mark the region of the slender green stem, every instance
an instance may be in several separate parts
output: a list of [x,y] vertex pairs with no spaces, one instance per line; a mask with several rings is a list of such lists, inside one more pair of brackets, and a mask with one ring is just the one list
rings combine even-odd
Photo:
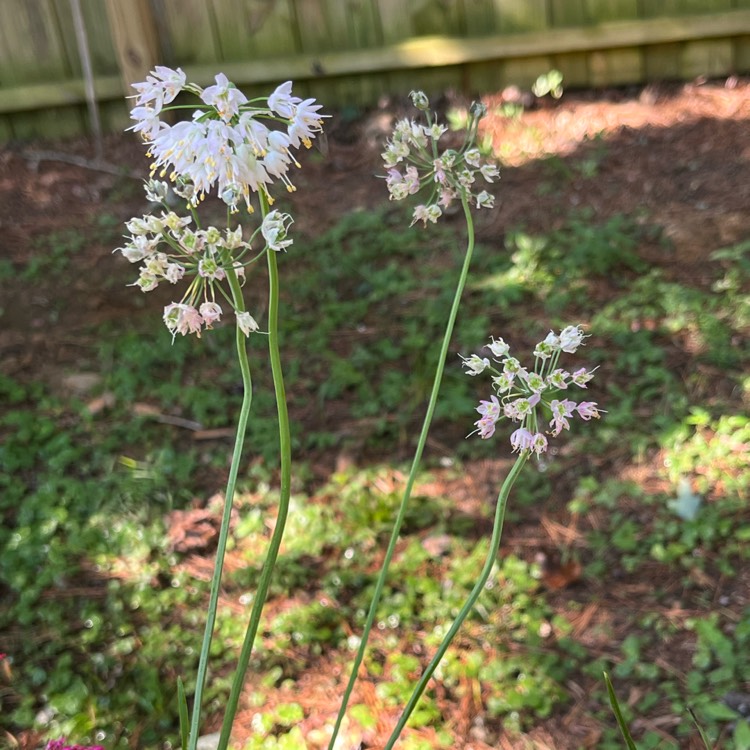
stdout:
[[[276,523],[262,569],[250,617],[225,711],[217,750],[226,750],[229,742],[233,723],[258,629],[270,582],[283,536],[288,514],[291,489],[291,444],[289,420],[280,356],[278,331],[279,277],[275,250],[267,251],[269,276],[269,311],[268,315],[269,349],[278,413],[281,465],[280,496]],[[261,195],[261,205],[264,217],[268,209],[265,199]]]
[[[252,381],[246,346],[246,337],[237,325],[236,332],[236,344],[243,384],[243,399],[240,411],[235,442],[225,496],[224,507],[220,529],[206,623],[199,661],[188,745],[188,750],[195,750],[198,741],[203,694],[206,678],[209,653],[215,624],[219,594],[233,501],[252,399]],[[244,309],[241,289],[235,270],[230,267],[226,271],[234,302],[238,310]]]
[[422,427],[404,492],[394,524],[389,542],[376,584],[361,640],[328,746],[328,750],[333,750],[365,653],[370,633],[373,626],[389,567],[393,557],[417,473],[432,420],[440,388],[449,346],[467,278],[474,249],[474,231],[472,215],[466,194],[462,194],[462,202],[467,224],[467,246],[465,256],[448,319],[437,363],[432,389]]
[[428,683],[456,634],[484,589],[493,568],[499,549],[508,497],[513,486],[528,458],[529,452],[523,451],[514,464],[504,482],[500,491],[497,502],[492,536],[490,543],[490,549],[480,576],[448,632],[444,637],[437,651],[422,675],[384,749],[390,750],[398,739],[410,716],[421,697]]

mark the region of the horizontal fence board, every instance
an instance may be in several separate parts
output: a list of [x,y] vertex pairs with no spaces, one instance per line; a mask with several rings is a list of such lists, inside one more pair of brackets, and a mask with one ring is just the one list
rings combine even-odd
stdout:
[[[49,107],[81,104],[85,102],[85,85],[83,79],[78,79],[51,83],[34,84],[10,89],[0,89],[0,112],[7,113],[41,109]],[[99,100],[109,100],[122,97],[122,85],[119,76],[108,76],[95,78],[95,91]]]

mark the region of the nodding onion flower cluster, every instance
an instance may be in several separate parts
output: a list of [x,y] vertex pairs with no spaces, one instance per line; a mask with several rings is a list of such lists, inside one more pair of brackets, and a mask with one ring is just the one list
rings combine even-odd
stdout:
[[[292,220],[291,215],[272,210],[264,218],[261,225],[248,241],[243,240],[241,224],[233,230],[227,228],[223,233],[215,227],[193,230],[189,225],[194,221],[191,216],[179,216],[171,211],[164,211],[160,216],[148,215],[128,221],[126,226],[131,235],[126,245],[118,249],[130,263],[141,262],[139,279],[133,284],[145,292],[153,291],[164,279],[174,285],[188,275],[193,277],[180,303],[172,303],[164,309],[164,321],[173,335],[194,333],[199,337],[204,326],[209,330],[224,312],[216,299],[217,291],[233,306],[230,296],[220,284],[226,280],[229,269],[243,282],[245,277],[245,267],[259,258],[268,250],[282,251],[294,241],[286,236]],[[151,180],[146,185],[146,194],[150,200],[162,202],[166,208],[169,189],[167,183]],[[247,311],[236,310],[237,323],[246,335],[259,329],[258,324]],[[265,249],[250,258],[251,243],[259,232],[263,237]]]
[[435,223],[454,200],[464,197],[477,208],[491,208],[494,204],[494,196],[485,190],[475,190],[477,174],[490,184],[500,175],[496,165],[483,163],[480,151],[475,145],[479,120],[487,111],[481,103],[472,104],[465,139],[460,149],[439,150],[439,141],[448,128],[434,120],[426,94],[420,91],[411,93],[413,105],[425,114],[426,125],[413,120],[403,119],[398,122],[382,156],[387,170],[386,182],[391,200],[401,200],[424,189],[428,196],[426,202],[414,208],[412,225],[418,221]]
[[[147,200],[163,205],[161,216],[151,215],[131,219],[126,225],[130,235],[119,250],[130,263],[141,263],[139,279],[133,284],[145,292],[155,289],[163,280],[175,284],[187,277],[191,280],[181,300],[164,308],[164,322],[173,335],[197,334],[220,320],[223,311],[218,299],[223,298],[235,311],[238,326],[245,336],[259,329],[258,323],[221,283],[244,282],[246,267],[268,252],[284,250],[294,242],[287,236],[292,216],[267,208],[274,202],[268,190],[276,178],[290,190],[295,190],[286,173],[292,164],[299,166],[290,149],[311,145],[311,139],[321,130],[323,117],[314,99],[302,100],[292,94],[292,82],[281,84],[269,97],[250,100],[221,74],[215,76],[216,84],[205,88],[187,82],[184,72],[158,66],[144,83],[134,84],[136,104],[130,115],[137,122],[130,129],[140,133],[148,145],[148,155],[153,158],[152,177],[145,185]],[[261,225],[246,239],[241,225],[221,231],[215,227],[200,228],[196,206],[214,188],[233,214],[242,200],[252,213],[251,193],[262,193],[263,218]],[[171,104],[181,92],[197,96],[200,101],[191,119],[171,125],[161,119],[164,112],[178,107]],[[190,216],[181,216],[169,209],[169,183],[152,178],[157,169],[161,177],[169,173],[172,191],[187,201]],[[259,233],[263,237],[263,249],[253,256],[251,244]],[[271,130],[266,121],[281,128]]]
[[[548,449],[548,435],[554,437],[570,427],[569,418],[577,416],[586,421],[601,416],[596,402],[574,400],[560,396],[572,386],[585,389],[595,373],[582,367],[571,373],[557,366],[562,352],[574,354],[586,338],[580,326],[567,326],[558,335],[551,331],[534,349],[535,365],[532,371],[526,370],[516,358],[510,356],[509,347],[502,339],[493,339],[485,348],[490,350],[494,363],[476,354],[462,360],[468,375],[475,376],[486,371],[492,374],[493,394],[488,401],[482,400],[476,410],[481,416],[475,423],[476,429],[472,434],[478,434],[484,440],[494,435],[496,423],[504,417],[520,425],[509,438],[514,452],[529,451],[539,455]],[[546,434],[543,430],[544,421],[551,416]],[[542,417],[540,412],[546,413],[548,417]]]
[[[149,147],[149,154],[153,159],[152,176],[159,170],[160,178],[168,174],[175,183],[175,191],[194,207],[216,186],[219,195],[234,212],[242,200],[251,212],[251,193],[263,191],[269,203],[273,203],[267,187],[276,179],[281,180],[290,192],[296,189],[287,175],[290,165],[300,166],[290,149],[301,146],[310,147],[312,138],[322,130],[323,114],[313,98],[304,100],[292,94],[292,82],[281,83],[269,97],[250,100],[221,73],[215,77],[215,85],[204,88],[188,82],[182,70],[157,66],[145,82],[134,84],[136,105],[131,111],[131,118],[137,122],[130,129],[140,133]],[[191,119],[170,125],[161,118],[164,111],[178,108],[170,105],[182,92],[198,97],[199,101]],[[267,121],[282,128],[269,128]]]

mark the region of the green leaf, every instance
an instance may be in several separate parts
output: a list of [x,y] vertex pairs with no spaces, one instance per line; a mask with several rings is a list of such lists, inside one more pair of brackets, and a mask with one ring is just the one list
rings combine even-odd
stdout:
[[750,723],[747,721],[739,721],[736,726],[733,737],[735,745],[735,750],[750,750]]
[[181,746],[182,750],[187,750],[189,726],[189,717],[185,691],[183,681],[178,675],[177,682],[177,687],[178,707],[180,727]]
[[616,718],[618,725],[629,750],[638,750],[631,736],[627,725],[621,712],[617,698],[611,681],[607,672],[604,672],[604,677],[611,706]]
[[688,480],[682,478],[679,483],[676,498],[669,501],[667,506],[673,511],[682,519],[686,521],[691,521],[695,519],[702,503],[702,497],[692,492],[690,484]]
[[691,707],[688,707],[688,710],[694,723],[707,750],[711,750],[711,745],[707,736],[694,711]]

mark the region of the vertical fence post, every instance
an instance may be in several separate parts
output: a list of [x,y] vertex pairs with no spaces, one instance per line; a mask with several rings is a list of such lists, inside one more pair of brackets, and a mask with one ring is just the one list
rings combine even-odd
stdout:
[[85,24],[81,8],[80,0],[70,0],[70,5],[76,36],[78,50],[84,78],[86,98],[89,116],[89,122],[95,145],[95,159],[100,162],[103,158],[103,150],[102,129],[95,89],[92,61]]
[[153,12],[149,0],[106,0],[107,11],[125,95],[130,95],[134,93],[129,86],[133,83],[145,80],[145,75],[159,62],[159,41]]

